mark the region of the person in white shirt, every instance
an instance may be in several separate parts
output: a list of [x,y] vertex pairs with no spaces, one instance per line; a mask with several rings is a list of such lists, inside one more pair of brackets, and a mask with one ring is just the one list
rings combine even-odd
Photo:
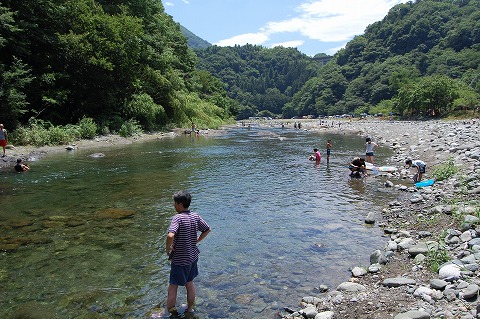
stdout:
[[407,168],[413,167],[417,169],[417,173],[414,176],[414,182],[420,182],[422,179],[423,174],[426,172],[426,163],[420,160],[415,160],[407,159],[405,162]]
[[378,145],[371,140],[371,138],[367,137],[366,140],[366,154],[365,161],[370,163],[373,164],[374,164],[374,150]]

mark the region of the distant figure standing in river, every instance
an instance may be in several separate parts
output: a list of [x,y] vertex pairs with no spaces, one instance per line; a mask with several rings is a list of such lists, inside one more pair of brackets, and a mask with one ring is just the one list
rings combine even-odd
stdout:
[[374,164],[374,150],[378,145],[371,140],[371,138],[367,137],[365,147],[366,145],[366,159],[365,157],[366,162],[368,162],[372,164]]
[[329,140],[327,140],[326,148],[326,152],[327,164],[329,161],[329,159],[331,151],[332,144],[330,138]]
[[8,136],[7,132],[4,128],[4,125],[2,124],[0,124],[0,144],[3,148],[3,153],[2,157],[5,157],[6,155],[6,148],[8,141]]
[[196,296],[196,292],[193,280],[198,274],[198,269],[197,264],[200,252],[197,245],[200,242],[209,234],[211,230],[208,224],[204,221],[200,215],[188,210],[191,202],[191,194],[186,191],[179,191],[173,195],[175,209],[177,213],[172,219],[168,231],[166,242],[166,253],[171,261],[171,266],[169,284],[167,294],[167,309],[170,314],[170,318],[181,318],[176,308],[178,286],[185,286],[187,295],[187,309],[184,315],[187,318],[194,318],[194,304]]

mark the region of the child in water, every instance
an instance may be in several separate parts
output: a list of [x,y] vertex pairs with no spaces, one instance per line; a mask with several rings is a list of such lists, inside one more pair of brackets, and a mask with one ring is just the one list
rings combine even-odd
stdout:
[[315,154],[310,155],[309,160],[315,160],[317,164],[320,163],[321,159],[321,153],[317,150],[319,149],[315,148],[313,149],[314,153]]

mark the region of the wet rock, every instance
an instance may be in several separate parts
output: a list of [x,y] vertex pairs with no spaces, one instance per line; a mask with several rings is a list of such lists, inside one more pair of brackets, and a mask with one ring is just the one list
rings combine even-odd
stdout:
[[365,268],[359,267],[354,267],[352,270],[352,275],[355,277],[360,277],[366,274],[367,274],[367,270]]
[[28,302],[30,303],[21,304],[17,306],[14,312],[9,319],[60,319],[60,316],[57,315],[52,307],[47,306],[40,303],[34,302]]
[[128,210],[116,208],[109,208],[96,212],[96,217],[102,219],[121,219],[132,218],[135,214],[135,212],[131,210]]
[[94,154],[90,154],[89,157],[96,158],[101,158],[107,156],[103,153],[92,153]]
[[366,218],[365,219],[365,223],[368,224],[374,224],[375,222],[375,213],[373,212],[369,212]]

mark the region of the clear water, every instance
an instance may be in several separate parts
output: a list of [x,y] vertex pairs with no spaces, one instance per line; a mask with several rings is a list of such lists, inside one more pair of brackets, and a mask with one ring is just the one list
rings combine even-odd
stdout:
[[[15,313],[45,311],[45,316],[56,314],[58,318],[148,318],[152,308],[165,303],[170,265],[164,253],[165,234],[173,213],[172,193],[181,189],[189,189],[193,195],[191,209],[200,213],[213,229],[211,233],[201,245],[200,276],[195,280],[197,288],[197,312],[200,318],[273,318],[276,311],[286,306],[295,307],[303,296],[315,294],[315,287],[324,284],[334,287],[350,277],[349,267],[367,265],[370,253],[384,245],[381,229],[364,225],[365,215],[393,196],[384,191],[382,178],[353,179],[348,178],[347,165],[352,157],[363,153],[363,139],[355,136],[323,135],[301,131],[254,127],[250,129],[236,128],[221,136],[178,137],[98,150],[79,150],[52,155],[31,164],[32,170],[21,175],[8,170],[0,171],[0,247],[19,247],[8,252],[0,252],[0,318],[9,318]],[[306,159],[316,145],[323,154],[327,138],[332,139],[333,147],[330,164],[323,158],[320,166]],[[126,219],[105,218],[103,214],[108,209],[134,212],[134,217]],[[378,148],[376,162],[386,161],[388,150]],[[180,288],[178,303],[185,303],[185,290]],[[106,157],[93,158],[88,155],[101,151]]]

